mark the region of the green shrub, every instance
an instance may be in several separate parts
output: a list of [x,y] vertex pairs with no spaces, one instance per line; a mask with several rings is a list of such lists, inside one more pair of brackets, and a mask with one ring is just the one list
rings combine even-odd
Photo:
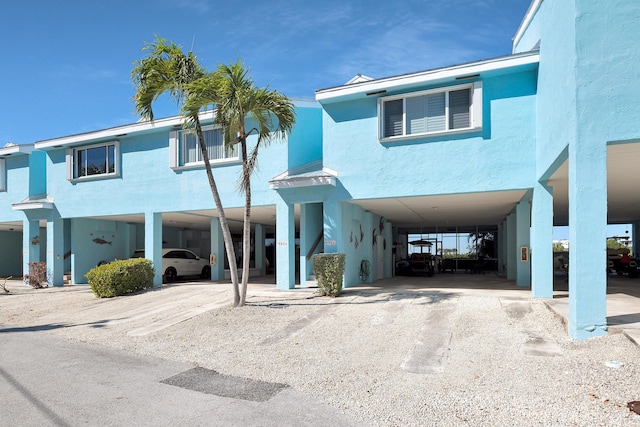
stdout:
[[155,271],[150,260],[142,258],[119,260],[92,268],[85,276],[89,282],[92,290],[99,298],[119,296],[152,287]]
[[324,254],[315,254],[312,260],[313,270],[317,280],[320,295],[335,296],[339,295],[342,289],[346,255],[342,253],[334,253]]

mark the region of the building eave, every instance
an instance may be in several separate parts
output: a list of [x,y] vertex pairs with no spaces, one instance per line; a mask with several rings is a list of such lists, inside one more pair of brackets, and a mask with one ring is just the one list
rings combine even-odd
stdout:
[[17,144],[13,145],[7,146],[0,148],[0,158],[12,156],[27,155],[31,153],[34,149],[34,144]]
[[362,98],[373,95],[378,95],[411,87],[450,80],[453,81],[477,77],[481,74],[494,71],[505,70],[511,68],[537,65],[539,61],[539,55],[537,51],[515,54],[474,62],[390,77],[364,82],[317,90],[316,95],[316,100],[323,104],[351,99]]
[[[175,117],[164,118],[151,121],[141,121],[136,123],[95,131],[35,142],[35,148],[42,150],[62,148],[80,143],[84,143],[103,140],[113,138],[119,138],[129,134],[142,132],[150,130],[174,127],[181,127],[185,119],[181,116],[173,116]],[[210,110],[200,113],[200,120],[212,120],[214,117],[213,110]]]
[[512,52],[515,53],[515,46],[517,45],[536,14],[543,0],[533,0],[529,7],[513,39],[512,48]]

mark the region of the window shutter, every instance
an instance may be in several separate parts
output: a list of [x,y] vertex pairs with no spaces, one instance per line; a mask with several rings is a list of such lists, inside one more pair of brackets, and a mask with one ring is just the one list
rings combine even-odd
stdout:
[[169,152],[170,168],[175,168],[179,167],[178,156],[178,131],[171,131],[169,134]]
[[402,134],[403,99],[384,102],[384,137],[401,136]]
[[66,160],[66,179],[70,181],[74,179],[74,175],[73,170],[74,172],[73,155],[73,149],[67,149],[66,152],[65,156]]
[[470,118],[470,89],[462,89],[464,90],[451,91],[449,94],[449,129],[459,129],[471,127]]
[[6,191],[6,166],[5,159],[3,158],[1,159],[0,160],[0,191]]

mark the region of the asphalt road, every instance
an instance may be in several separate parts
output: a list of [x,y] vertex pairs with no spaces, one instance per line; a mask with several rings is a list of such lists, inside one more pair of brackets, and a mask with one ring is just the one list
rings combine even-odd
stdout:
[[315,425],[345,426],[356,425],[333,408],[308,397],[284,384],[268,383],[221,375],[213,371],[187,364],[148,357],[56,337],[37,327],[23,328],[0,325],[0,426],[236,426],[294,426]]

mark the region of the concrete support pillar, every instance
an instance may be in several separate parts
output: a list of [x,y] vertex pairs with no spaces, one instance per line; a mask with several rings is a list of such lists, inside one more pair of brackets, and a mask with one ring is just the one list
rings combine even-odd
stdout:
[[607,198],[606,143],[600,143],[586,136],[582,139],[577,138],[569,144],[569,238],[570,242],[569,253],[569,333],[572,339],[584,339],[595,336],[605,335],[607,331],[606,312],[606,289],[607,285],[606,262]]
[[64,221],[60,218],[54,218],[47,221],[47,248],[46,257],[47,271],[50,275],[53,286],[61,286],[65,283],[63,279],[64,273]]
[[259,275],[266,275],[265,256],[265,237],[264,228],[262,224],[256,224],[254,230],[254,242],[255,268],[259,269]]
[[531,254],[532,276],[532,296],[535,298],[553,298],[553,292],[553,202],[552,189],[540,183],[533,189],[531,232]]
[[506,243],[505,250],[506,254],[505,258],[507,269],[507,280],[516,280],[517,276],[517,269],[516,265],[518,261],[516,234],[517,234],[516,223],[516,215],[514,211],[508,215],[506,222],[506,237],[505,235]]
[[276,284],[278,289],[293,289],[295,285],[295,234],[294,205],[286,203],[284,200],[279,200],[276,205]]
[[498,262],[498,274],[504,274],[505,270],[506,262],[505,258],[506,254],[505,252],[506,242],[506,231],[505,220],[498,225],[497,253]]
[[219,218],[213,217],[210,222],[210,253],[213,257],[215,261],[213,265],[211,265],[211,280],[218,281],[224,280],[225,276],[224,274],[225,270],[225,255],[226,255],[223,236]]
[[516,241],[517,253],[516,270],[516,286],[531,286],[530,244],[531,208],[530,201],[530,194],[528,194],[516,205]]
[[162,285],[162,276],[164,273],[162,270],[162,213],[148,212],[145,215],[145,257],[150,260],[151,260],[155,269],[155,274],[153,284],[154,286],[158,286]]
[[638,250],[640,250],[640,243],[638,240],[639,235],[638,234],[640,231],[640,221],[635,221],[631,224],[632,226],[632,246],[631,251],[632,249],[632,255],[636,260],[640,259],[638,256]]
[[40,237],[39,235],[40,231],[38,219],[30,219],[28,218],[23,220],[23,274],[29,274],[29,262],[40,262]]

